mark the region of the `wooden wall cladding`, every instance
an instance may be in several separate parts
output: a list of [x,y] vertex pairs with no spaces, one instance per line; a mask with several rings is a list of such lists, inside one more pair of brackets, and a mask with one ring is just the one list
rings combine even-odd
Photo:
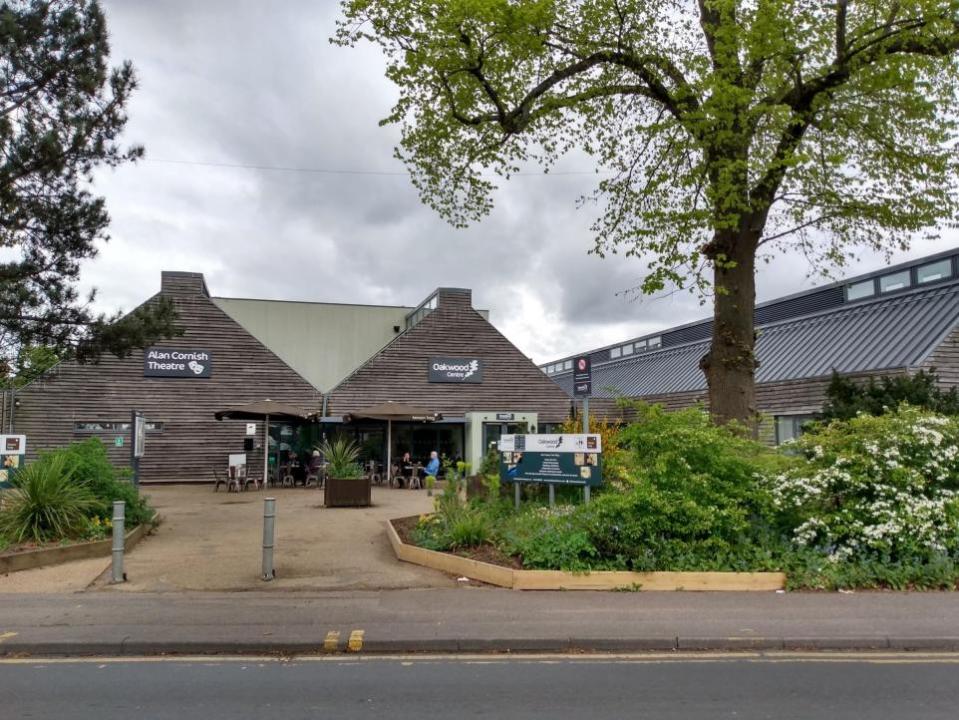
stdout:
[[[569,415],[570,400],[564,391],[471,306],[471,293],[467,290],[440,290],[437,308],[411,329],[399,336],[331,391],[330,414],[342,415],[363,407],[391,400],[415,404],[450,415],[473,411],[538,412],[540,422],[559,422]],[[483,361],[483,382],[478,384],[430,383],[427,377],[430,356],[475,357]]]
[[[142,350],[128,358],[104,357],[99,364],[62,363],[40,380],[19,391],[14,420],[16,431],[28,435],[28,453],[34,457],[39,450],[57,447],[95,435],[105,441],[112,461],[119,465],[129,464],[130,431],[89,432],[76,430],[76,422],[128,422],[132,408],[142,411],[150,421],[163,423],[163,430],[147,432],[146,455],[141,461],[141,482],[211,481],[213,465],[225,468],[228,454],[243,452],[246,422],[214,420],[214,412],[228,406],[265,399],[291,404],[310,412],[320,409],[322,394],[211,302],[201,276],[189,273],[164,273],[161,294],[173,300],[185,335],[157,345],[210,351],[214,370],[211,378],[144,378]],[[262,464],[262,452],[248,453],[248,463]],[[263,423],[256,424],[258,442],[262,441]],[[124,437],[123,447],[114,446],[116,436]]]

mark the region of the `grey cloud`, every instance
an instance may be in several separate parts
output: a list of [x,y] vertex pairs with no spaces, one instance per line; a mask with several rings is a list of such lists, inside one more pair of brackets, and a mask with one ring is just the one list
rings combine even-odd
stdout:
[[[161,268],[204,271],[214,294],[290,299],[414,304],[440,284],[473,287],[476,305],[489,308],[498,326],[537,360],[708,316],[710,310],[686,294],[635,300],[616,294],[637,284],[645,271],[642,262],[615,256],[602,260],[586,254],[593,244],[589,228],[598,207],[576,208],[576,199],[594,188],[594,175],[519,176],[497,191],[495,211],[484,222],[465,230],[453,229],[423,205],[405,176],[329,174],[167,164],[159,160],[183,160],[227,164],[403,172],[392,154],[398,130],[377,126],[397,95],[383,75],[383,60],[374,48],[340,49],[327,43],[339,5],[333,0],[286,0],[281,2],[107,0],[115,59],[132,59],[142,82],[131,108],[127,137],[146,146],[148,161],[97,175],[97,190],[106,195],[113,219],[112,240],[84,270],[85,283],[100,287],[103,308],[132,307],[157,289]],[[792,255],[763,268],[759,278],[760,300],[812,285]],[[589,163],[574,157],[566,161],[564,169],[591,170]],[[866,255],[860,269],[872,269],[880,260]]]

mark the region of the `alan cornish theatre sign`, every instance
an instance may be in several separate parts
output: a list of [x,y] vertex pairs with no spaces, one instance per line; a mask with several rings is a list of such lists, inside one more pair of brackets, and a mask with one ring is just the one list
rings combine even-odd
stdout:
[[153,347],[149,347],[144,352],[144,377],[210,378],[212,374],[212,361],[210,353],[205,350]]
[[429,361],[428,374],[428,381],[432,383],[465,383],[478,384],[482,383],[483,369],[483,361],[477,358],[430,357]]

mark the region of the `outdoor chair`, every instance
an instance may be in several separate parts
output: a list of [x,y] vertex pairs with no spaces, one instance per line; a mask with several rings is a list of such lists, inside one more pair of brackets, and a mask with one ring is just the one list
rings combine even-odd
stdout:
[[409,489],[423,489],[423,481],[420,477],[419,472],[423,467],[420,463],[416,463],[409,478]]
[[225,486],[229,489],[229,484],[227,479],[223,477],[217,468],[213,466],[212,470],[215,482],[214,487],[214,492],[218,492],[219,488],[221,484]]
[[238,479],[243,491],[248,490],[250,484],[253,484],[255,490],[259,490],[260,486],[258,477],[249,475],[247,473],[247,469],[245,465],[240,465],[238,469]]
[[293,487],[295,484],[294,478],[292,474],[292,470],[291,466],[287,465],[281,467],[281,485],[284,487]]
[[325,467],[321,465],[314,468],[307,468],[305,478],[304,487],[309,487],[312,483],[318,488],[322,487],[325,480]]
[[239,474],[236,466],[229,466],[228,476],[227,491],[230,492],[235,492],[239,493],[242,489]]

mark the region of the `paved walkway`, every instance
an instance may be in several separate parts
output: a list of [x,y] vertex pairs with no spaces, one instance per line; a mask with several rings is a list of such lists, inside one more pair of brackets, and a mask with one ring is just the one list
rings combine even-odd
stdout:
[[[130,582],[115,587],[108,584],[109,559],[83,561],[0,576],[0,592],[75,592],[90,588],[106,592],[163,592],[192,590],[201,591],[389,589],[456,586],[455,578],[429,569],[396,561],[384,531],[384,520],[428,512],[434,507],[426,492],[373,487],[373,508],[324,508],[321,490],[285,487],[267,492],[214,493],[209,485],[195,486],[181,485],[143,488],[164,520],[157,530],[138,544],[126,557],[125,568]],[[260,581],[263,501],[268,495],[277,498],[275,563],[278,577],[271,584]]]
[[571,651],[713,650],[876,649],[959,650],[959,593],[693,593],[525,592],[484,588],[433,589],[312,593],[96,593],[0,597],[0,653],[66,654],[245,653],[321,653],[332,631],[339,634],[333,645],[342,651],[354,631],[362,631],[363,652]]

